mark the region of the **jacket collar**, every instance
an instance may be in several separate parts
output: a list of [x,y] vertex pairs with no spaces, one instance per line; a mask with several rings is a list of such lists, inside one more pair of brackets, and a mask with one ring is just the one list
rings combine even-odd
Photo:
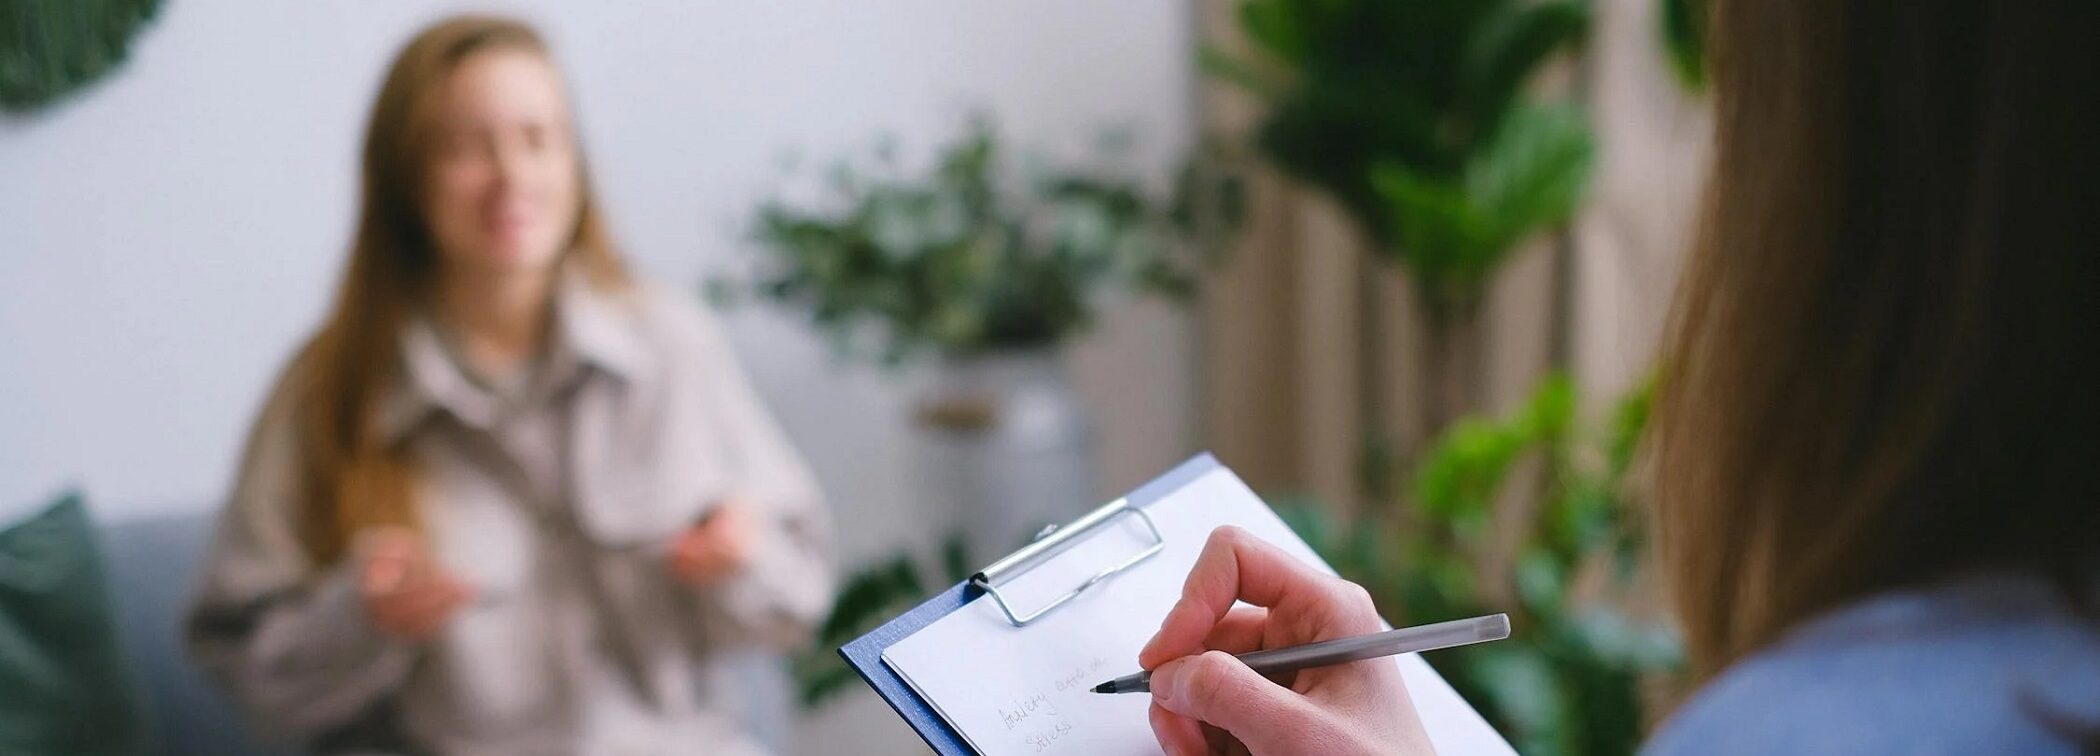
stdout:
[[[566,387],[595,371],[628,383],[646,376],[649,353],[634,317],[632,299],[619,290],[608,290],[592,283],[580,270],[565,265],[555,286],[552,324],[541,373],[530,390],[535,401],[549,395],[547,391]],[[388,443],[397,443],[434,412],[443,411],[474,427],[486,429],[494,424],[503,408],[499,400],[471,378],[453,355],[427,309],[410,318],[399,338],[402,369],[382,392],[377,428]]]

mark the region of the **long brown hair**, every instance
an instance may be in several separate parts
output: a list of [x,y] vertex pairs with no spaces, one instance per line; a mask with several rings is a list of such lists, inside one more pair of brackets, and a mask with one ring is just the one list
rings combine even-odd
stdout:
[[2008,566],[2090,581],[2100,549],[2100,181],[2100,97],[2100,7],[2089,3],[1868,0],[1714,0],[1712,10],[1717,128],[1714,173],[1668,339],[1654,435],[1658,544],[1697,676],[1708,676],[1810,616],[1863,596],[1981,566]]
[[[495,50],[523,51],[546,57],[549,50],[540,35],[524,23],[500,17],[474,15],[449,18],[424,29],[399,52],[389,68],[369,117],[362,150],[360,209],[350,253],[333,306],[321,328],[295,361],[290,375],[305,478],[300,535],[309,554],[318,565],[341,559],[353,535],[364,528],[386,525],[421,527],[414,491],[414,467],[407,451],[381,437],[376,421],[381,390],[400,376],[402,329],[430,294],[439,270],[437,251],[423,215],[421,199],[433,101],[460,63],[476,53]],[[605,232],[580,156],[579,207],[567,258],[575,261],[596,285],[622,287],[627,278]]]

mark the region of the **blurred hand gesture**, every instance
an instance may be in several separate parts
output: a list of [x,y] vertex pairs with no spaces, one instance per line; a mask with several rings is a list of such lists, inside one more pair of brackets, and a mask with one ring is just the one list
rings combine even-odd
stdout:
[[1274,681],[1252,671],[1231,655],[1375,632],[1383,629],[1368,593],[1355,584],[1320,572],[1240,529],[1227,526],[1213,531],[1188,577],[1182,595],[1139,656],[1140,666],[1152,671],[1150,723],[1163,749],[1171,756],[1207,754],[1295,755],[1430,754],[1434,752],[1411,701],[1398,667],[1388,657],[1304,670]]
[[669,551],[669,569],[675,577],[693,587],[707,587],[741,571],[750,558],[755,538],[748,508],[738,500],[730,499],[719,504],[699,522],[682,532],[673,543]]
[[472,598],[473,588],[456,577],[430,556],[423,537],[407,528],[389,527],[365,532],[359,538],[356,548],[359,562],[358,585],[360,596],[370,620],[383,632],[411,642],[424,642],[434,637],[454,613]]

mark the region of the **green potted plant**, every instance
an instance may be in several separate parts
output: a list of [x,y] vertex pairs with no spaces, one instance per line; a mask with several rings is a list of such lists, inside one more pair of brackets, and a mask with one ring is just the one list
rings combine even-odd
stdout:
[[[1365,585],[1395,622],[1426,623],[1496,612],[1510,613],[1514,632],[1508,641],[1436,654],[1428,660],[1524,754],[1621,754],[1633,752],[1647,723],[1644,681],[1674,674],[1681,664],[1677,638],[1660,619],[1628,609],[1636,604],[1638,567],[1646,543],[1641,518],[1625,482],[1646,419],[1652,387],[1642,386],[1617,403],[1604,429],[1584,431],[1575,420],[1574,390],[1564,376],[1546,379],[1522,407],[1502,418],[1474,417],[1456,421],[1417,466],[1406,525],[1386,528],[1346,528],[1304,500],[1282,508],[1286,519],[1344,575]],[[1542,494],[1521,520],[1514,546],[1499,546],[1492,534],[1511,525],[1500,496],[1516,480],[1532,480],[1516,472],[1527,455],[1543,463]]]
[[1123,143],[1105,139],[1095,164],[1061,164],[1024,172],[1010,166],[989,119],[979,115],[922,170],[906,170],[887,149],[872,162],[841,161],[829,172],[825,197],[817,202],[767,201],[755,213],[753,237],[765,254],[750,288],[760,297],[801,311],[847,355],[874,357],[889,365],[926,357],[935,365],[917,403],[918,461],[933,506],[954,512],[975,551],[1000,554],[1046,524],[1063,521],[1083,510],[1096,496],[1089,424],[1064,370],[1059,347],[1087,330],[1103,307],[1118,299],[1153,293],[1182,298],[1193,292],[1202,248],[1191,239],[1199,214],[1193,172],[1186,172],[1176,191],[1151,191],[1141,180],[1114,167],[1128,162]]
[[989,120],[979,115],[937,151],[926,169],[906,170],[891,149],[879,149],[872,160],[840,161],[827,173],[821,199],[806,202],[766,201],[756,211],[751,234],[763,254],[749,280],[714,283],[717,297],[746,294],[805,313],[841,354],[893,366],[921,360],[934,368],[914,414],[928,506],[961,525],[944,543],[935,580],[924,580],[919,558],[902,552],[851,571],[811,652],[796,657],[793,666],[803,704],[813,707],[849,685],[853,675],[831,650],[974,569],[967,554],[1004,554],[1047,522],[1066,520],[1095,497],[1086,420],[1058,359],[1060,346],[1086,331],[1102,308],[1120,298],[1153,294],[1178,299],[1191,295],[1214,234],[1229,231],[1239,216],[1238,184],[1209,156],[1190,160],[1171,185],[1156,192],[1116,166],[1127,158],[1127,144],[1105,138],[1092,163],[1044,165],[1027,172],[1012,166]]
[[1582,0],[1247,0],[1237,5],[1239,26],[1254,54],[1242,56],[1206,49],[1202,61],[1207,71],[1252,93],[1263,109],[1252,140],[1259,153],[1285,173],[1330,196],[1355,222],[1379,258],[1403,266],[1413,283],[1418,314],[1427,327],[1424,392],[1417,404],[1432,435],[1460,412],[1479,410],[1480,350],[1478,330],[1482,300],[1498,269],[1522,244],[1568,220],[1582,195],[1592,168],[1593,139],[1582,113],[1570,104],[1548,102],[1528,92],[1529,83],[1548,63],[1585,40],[1592,16]]
[[829,171],[824,202],[765,201],[757,210],[752,238],[769,254],[752,289],[764,298],[803,310],[847,354],[873,354],[892,364],[922,355],[961,360],[999,353],[1052,349],[1087,329],[1105,300],[1132,293],[1161,293],[1182,298],[1193,292],[1199,251],[1184,241],[1196,211],[1187,192],[1164,198],[1112,166],[1127,157],[1124,139],[1103,138],[1099,166],[1062,166],[1015,176],[988,117],[973,115],[957,139],[940,147],[930,168],[915,173],[899,167],[893,148],[879,149],[873,167],[842,160]]

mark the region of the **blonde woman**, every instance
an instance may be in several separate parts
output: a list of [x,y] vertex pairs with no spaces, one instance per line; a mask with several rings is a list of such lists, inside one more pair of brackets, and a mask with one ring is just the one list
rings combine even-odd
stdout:
[[560,77],[540,36],[518,21],[479,16],[448,19],[421,32],[394,59],[372,111],[363,149],[361,210],[340,290],[325,323],[291,362],[257,420],[187,627],[192,652],[264,728],[322,753],[569,754],[744,753],[757,750],[734,716],[737,693],[705,682],[723,649],[797,644],[827,606],[828,519],[802,463],[761,406],[712,323],[688,298],[633,282],[606,240]]

